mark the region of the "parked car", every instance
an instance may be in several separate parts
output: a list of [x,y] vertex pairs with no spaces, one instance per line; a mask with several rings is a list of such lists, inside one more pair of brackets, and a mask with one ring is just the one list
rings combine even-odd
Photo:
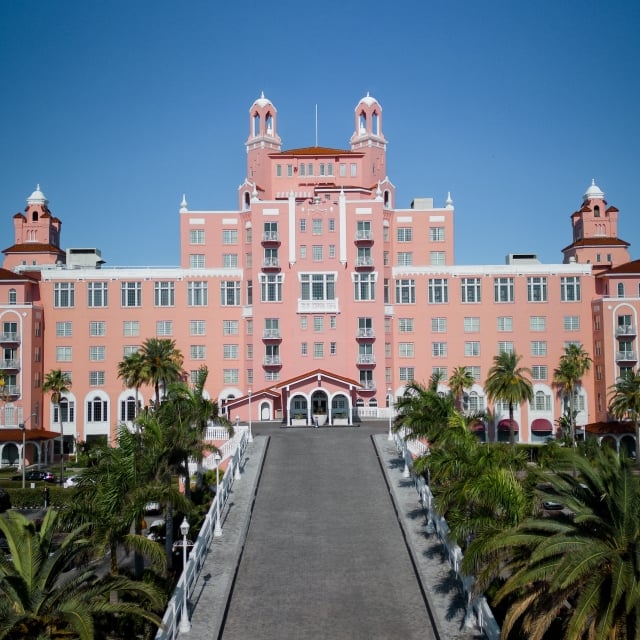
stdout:
[[145,514],[152,515],[159,514],[162,510],[160,503],[156,501],[146,502],[145,509]]
[[68,488],[77,486],[80,480],[81,476],[77,475],[73,475],[66,478],[63,484],[63,488]]
[[[52,483],[57,483],[57,477],[53,473],[49,471],[32,470],[25,472],[25,480],[30,482],[37,481],[42,481]],[[20,474],[12,477],[12,480],[17,481],[22,481],[22,475]]]

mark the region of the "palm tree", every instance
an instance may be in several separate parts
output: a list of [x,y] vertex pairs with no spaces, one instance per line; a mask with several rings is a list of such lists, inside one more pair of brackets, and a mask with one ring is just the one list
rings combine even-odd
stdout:
[[590,369],[592,360],[582,345],[571,344],[565,347],[565,352],[561,357],[558,366],[554,371],[553,383],[559,388],[559,392],[564,398],[568,398],[568,414],[570,425],[570,433],[572,446],[576,447],[575,428],[575,418],[577,413],[574,408],[576,387],[579,385],[582,378]]
[[638,452],[640,440],[640,369],[629,373],[623,376],[612,386],[611,391],[612,394],[609,405],[609,410],[612,415],[619,420],[628,419],[634,424],[636,435],[636,464],[640,466],[640,455]]
[[154,386],[156,407],[160,404],[160,384],[166,390],[168,383],[180,380],[183,374],[182,367],[183,357],[180,351],[176,348],[174,340],[168,339],[151,338],[144,341],[140,351],[144,364],[144,374],[146,381]]
[[144,384],[147,379],[146,369],[145,371],[146,364],[144,359],[140,352],[134,352],[125,357],[118,365],[118,377],[122,379],[126,387],[135,389],[135,415],[137,418],[139,407],[139,393],[140,387]]
[[525,376],[531,372],[528,368],[517,366],[522,358],[514,352],[502,352],[494,357],[493,365],[490,369],[485,384],[488,399],[492,402],[499,401],[508,403],[510,434],[509,432],[510,442],[515,447],[515,435],[513,423],[514,406],[526,401],[531,401],[533,396],[533,388],[530,380]]
[[471,388],[475,382],[475,379],[467,367],[459,366],[454,369],[449,381],[449,386],[456,401],[457,409],[462,412],[463,402],[463,394],[465,390]]
[[63,397],[69,392],[71,385],[71,381],[67,373],[58,369],[49,371],[46,375],[41,389],[45,393],[51,392],[51,401],[57,409],[59,418],[60,430],[60,484],[62,485],[64,481],[64,439],[63,418],[60,404]]
[[[54,545],[54,534],[59,531],[56,512],[50,508],[46,513],[38,532],[34,523],[18,512],[11,511],[0,517],[0,528],[6,539],[11,558],[0,552],[0,639],[21,638],[36,638],[59,639],[74,637],[83,640],[92,640],[95,636],[95,620],[104,616],[130,616],[132,620],[147,620],[158,625],[161,619],[152,611],[161,611],[165,598],[153,584],[134,581],[125,577],[98,577],[93,570],[81,567],[73,573],[64,572],[92,551],[92,541],[87,535],[87,525],[79,527],[67,533],[59,546]],[[114,602],[109,597],[114,590],[126,596],[126,601]]]

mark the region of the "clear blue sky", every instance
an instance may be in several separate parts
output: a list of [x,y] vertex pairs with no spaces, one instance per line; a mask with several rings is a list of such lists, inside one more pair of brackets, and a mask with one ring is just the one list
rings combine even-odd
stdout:
[[99,246],[108,265],[177,265],[179,258],[177,210],[184,191],[192,210],[236,208],[236,188],[244,179],[249,106],[262,90],[276,105],[284,149],[313,145],[315,103],[319,110],[319,144],[348,149],[355,105],[368,90],[383,105],[383,125],[388,144],[388,174],[397,187],[397,206],[407,207],[414,197],[433,197],[440,207],[450,190],[456,206],[456,261],[463,264],[502,263],[507,252],[535,252],[546,262],[561,262],[560,249],[570,242],[569,215],[581,205],[581,197],[593,177],[620,212],[620,236],[633,243],[632,256],[640,258],[640,227],[638,207],[640,136],[640,3],[636,0],[500,0],[402,0],[398,2],[326,0],[320,3],[201,0],[1,0],[0,7],[0,243],[4,249],[13,242],[11,219],[38,182],[63,223],[63,247]]

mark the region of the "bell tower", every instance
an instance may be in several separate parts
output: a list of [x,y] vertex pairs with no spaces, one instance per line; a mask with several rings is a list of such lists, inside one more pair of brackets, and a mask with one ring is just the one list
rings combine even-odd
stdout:
[[365,182],[374,183],[383,180],[386,176],[386,147],[387,141],[383,135],[382,124],[382,108],[378,101],[368,93],[359,102],[355,108],[355,130],[350,140],[352,151],[364,152],[366,159],[363,166]]

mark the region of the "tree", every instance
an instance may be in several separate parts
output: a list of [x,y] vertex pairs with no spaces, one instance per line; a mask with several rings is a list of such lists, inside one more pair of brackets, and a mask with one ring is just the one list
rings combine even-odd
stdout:
[[459,366],[454,369],[449,381],[449,387],[455,399],[458,411],[462,411],[463,407],[463,394],[465,390],[471,388],[476,380],[466,366]]
[[636,370],[621,377],[611,388],[611,396],[609,406],[609,412],[618,420],[628,419],[634,424],[636,436],[636,464],[640,466],[640,456],[639,452],[640,436],[640,370]]
[[148,377],[146,371],[146,362],[140,352],[134,352],[125,357],[118,365],[118,377],[122,379],[126,387],[135,389],[135,416],[138,416],[139,404],[139,393],[140,387],[144,384]]
[[[80,526],[67,533],[60,544],[56,547],[54,535],[59,532],[56,512],[50,508],[46,513],[38,532],[34,523],[18,512],[11,511],[0,517],[0,528],[6,539],[10,558],[0,551],[0,639],[21,638],[36,638],[59,639],[74,637],[83,640],[92,640],[95,636],[95,619],[102,616],[131,616],[135,619],[145,619],[157,625],[162,621],[153,611],[160,611],[165,601],[159,590],[151,584],[131,580],[125,577],[99,577],[90,569],[79,567],[72,573],[65,573],[72,566],[80,563],[81,558],[92,551],[92,541],[87,535],[88,525]],[[126,602],[112,602],[110,596],[114,590],[126,596]]]
[[514,352],[502,352],[494,357],[493,365],[490,369],[485,384],[488,399],[492,402],[499,401],[508,403],[510,434],[509,432],[510,442],[515,447],[515,435],[513,423],[514,406],[526,401],[531,401],[533,396],[533,388],[530,380],[525,376],[531,372],[528,368],[517,366],[522,358]]
[[182,369],[183,357],[180,351],[175,347],[175,340],[151,338],[144,341],[140,351],[141,356],[144,362],[144,374],[145,380],[154,386],[156,407],[160,404],[160,384],[166,391],[168,383],[180,380],[183,373]]
[[570,434],[572,446],[576,447],[575,428],[575,418],[577,414],[574,407],[576,389],[579,385],[583,376],[590,370],[592,360],[582,345],[571,344],[565,347],[565,352],[561,357],[558,366],[554,371],[553,382],[559,389],[560,394],[565,398],[568,398],[568,414],[570,425]]
[[59,418],[60,430],[60,484],[62,485],[64,481],[64,440],[63,417],[61,409],[61,401],[64,395],[68,393],[71,387],[71,381],[67,373],[58,369],[52,370],[46,374],[42,387],[44,393],[51,393],[51,401],[57,409]]

